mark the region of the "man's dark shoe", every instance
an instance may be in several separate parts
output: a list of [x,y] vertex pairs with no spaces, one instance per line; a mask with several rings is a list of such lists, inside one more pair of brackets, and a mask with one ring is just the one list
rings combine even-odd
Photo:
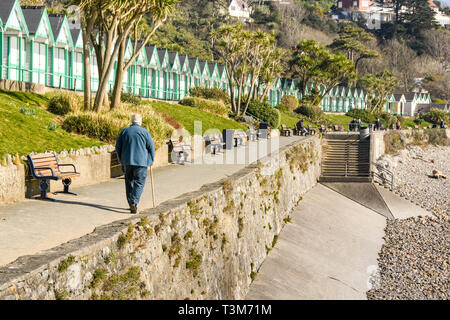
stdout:
[[132,204],[131,206],[130,204],[130,210],[132,214],[136,214],[137,212],[137,206],[136,204]]

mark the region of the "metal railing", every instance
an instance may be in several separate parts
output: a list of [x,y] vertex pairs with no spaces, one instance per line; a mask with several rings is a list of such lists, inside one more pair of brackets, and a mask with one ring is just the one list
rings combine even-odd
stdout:
[[375,167],[377,171],[373,170],[371,170],[371,175],[374,182],[377,178],[379,180],[377,181],[384,185],[386,183],[390,186],[390,190],[393,191],[394,187],[394,176],[393,172],[383,167],[379,164],[372,162],[372,165]]
[[[327,164],[333,164],[344,165],[344,177],[350,177],[349,173],[350,161],[346,160],[342,161],[326,161]],[[368,169],[367,175],[359,174],[356,176],[366,176],[371,177],[372,175],[370,169],[370,162],[358,162],[354,164],[353,167],[362,166],[364,165],[369,166],[369,171]],[[322,175],[324,170],[322,165]],[[350,175],[353,177],[356,175]]]

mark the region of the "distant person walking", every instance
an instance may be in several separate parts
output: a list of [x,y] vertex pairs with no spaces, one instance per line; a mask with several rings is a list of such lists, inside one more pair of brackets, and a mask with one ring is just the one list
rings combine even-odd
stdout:
[[375,122],[375,126],[376,130],[381,130],[381,122],[378,117],[377,120]]
[[151,135],[148,130],[142,127],[142,116],[139,114],[133,114],[132,119],[132,125],[122,130],[120,133],[116,143],[116,150],[119,161],[123,167],[125,177],[126,195],[130,210],[133,214],[137,213],[137,206],[143,191],[147,175],[147,168],[153,164],[155,153],[155,146]]

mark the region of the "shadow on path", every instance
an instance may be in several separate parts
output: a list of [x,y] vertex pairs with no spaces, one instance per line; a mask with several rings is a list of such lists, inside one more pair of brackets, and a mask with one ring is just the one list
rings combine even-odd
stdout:
[[[107,206],[102,205],[98,204],[89,203],[83,202],[71,201],[55,199],[55,203],[70,204],[91,207],[103,210],[108,211],[125,214],[129,214],[130,213],[128,208],[122,208]],[[121,210],[123,211],[118,211]]]

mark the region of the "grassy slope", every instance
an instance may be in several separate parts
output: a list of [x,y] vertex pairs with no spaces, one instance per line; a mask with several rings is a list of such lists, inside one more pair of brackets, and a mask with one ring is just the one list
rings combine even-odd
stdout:
[[194,121],[202,121],[202,134],[208,129],[215,128],[221,131],[226,128],[235,129],[240,129],[247,130],[246,126],[231,119],[229,119],[200,110],[192,107],[175,104],[151,101],[146,103],[150,103],[153,109],[158,112],[165,113],[177,121],[187,130],[192,134],[194,130]]
[[[285,124],[288,128],[294,128],[296,123],[300,120],[300,117],[298,116],[294,116],[290,114],[284,112],[280,112],[281,116],[281,124]],[[304,123],[304,125],[310,125],[317,126],[312,123],[312,122],[305,120]]]
[[[49,124],[57,122],[57,117],[46,111],[44,107],[47,102],[47,98],[41,95],[22,92],[16,92],[0,90],[0,113],[1,117],[0,126],[0,156],[6,153],[13,154],[26,155],[32,152],[42,152],[46,150],[50,150],[58,152],[66,149],[68,150],[72,148],[77,149],[86,147],[97,146],[104,144],[100,141],[73,134],[68,133],[59,127],[53,131],[46,128]],[[22,106],[35,111],[35,115],[27,115],[19,111]]]
[[333,114],[325,114],[325,119],[329,122],[333,123],[334,124],[347,124],[347,125],[344,125],[345,130],[348,131],[348,124],[349,123],[354,119],[345,115]]

